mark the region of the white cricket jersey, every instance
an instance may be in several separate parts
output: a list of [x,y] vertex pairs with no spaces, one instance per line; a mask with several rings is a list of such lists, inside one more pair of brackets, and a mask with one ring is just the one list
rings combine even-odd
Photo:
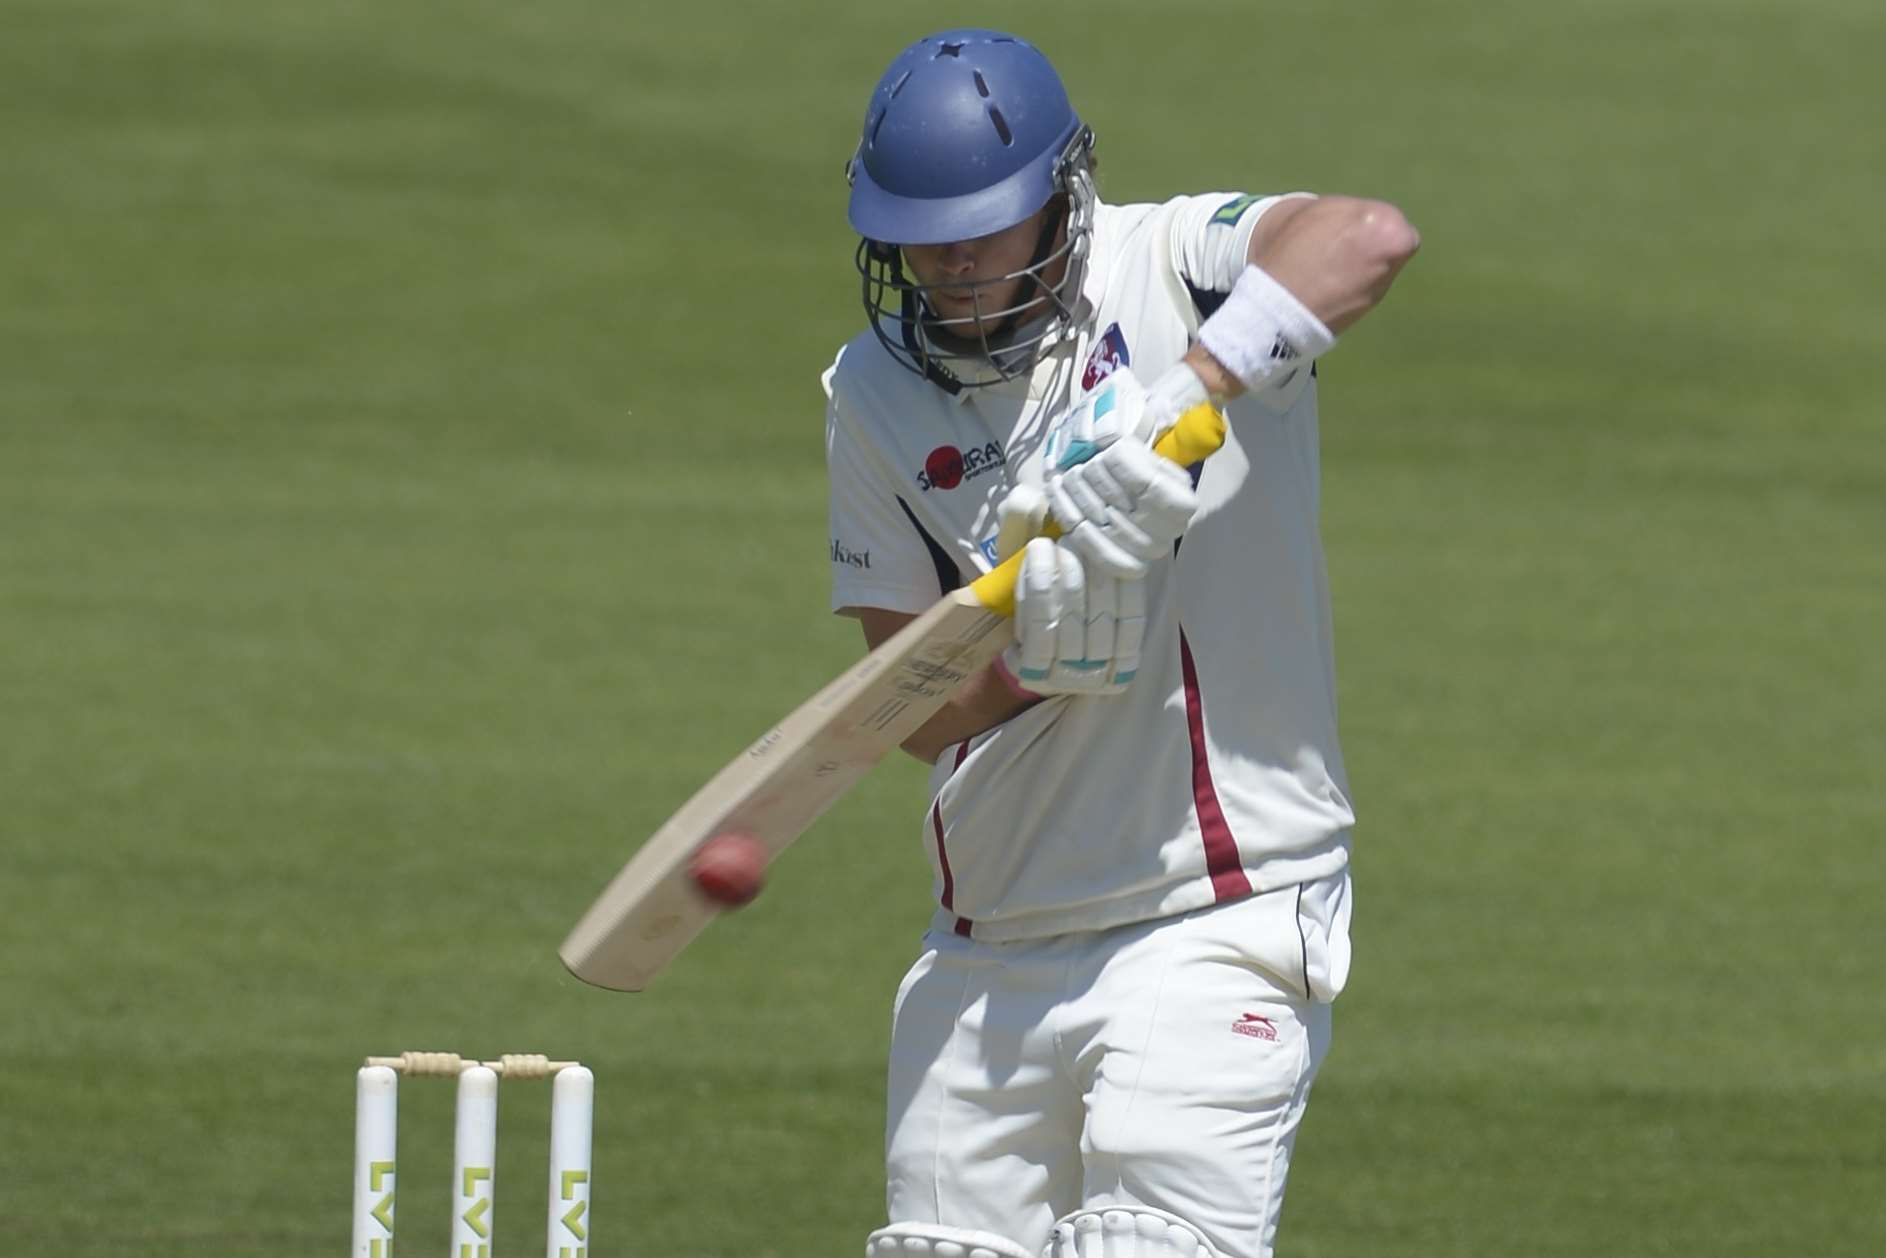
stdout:
[[[1149,573],[1147,629],[1138,677],[1118,696],[1049,699],[940,756],[922,829],[946,923],[958,933],[996,942],[1107,928],[1328,878],[1346,869],[1352,812],[1338,739],[1329,601],[1319,533],[1318,423],[1314,371],[1304,367],[1265,391],[1231,403],[1226,446],[1197,470],[1200,508],[1175,555]],[[1253,224],[1277,199],[1218,193],[1153,204],[1097,207],[1090,265],[1081,290],[1086,317],[1026,379],[950,394],[895,362],[868,329],[844,347],[826,376],[833,608],[918,612],[993,564],[998,502],[1019,481],[1041,482],[1044,423],[1122,363],[1148,384],[1183,356],[1201,316],[1241,273]]]

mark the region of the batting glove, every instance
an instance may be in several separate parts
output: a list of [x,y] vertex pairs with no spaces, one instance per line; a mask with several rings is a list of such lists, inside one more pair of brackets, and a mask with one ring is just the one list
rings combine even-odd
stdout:
[[1048,434],[1045,456],[1050,475],[1047,484],[1048,505],[1068,544],[1090,567],[1124,580],[1142,580],[1150,563],[1168,552],[1190,523],[1197,509],[1197,497],[1188,472],[1153,452],[1149,444],[1193,406],[1210,400],[1194,370],[1181,363],[1162,375],[1148,391],[1126,367],[1118,370],[1055,422]]
[[1065,543],[1036,537],[1025,546],[1015,597],[1015,642],[1008,648],[1003,660],[1025,689],[1039,695],[1108,695],[1122,692],[1137,671],[1145,625],[1145,585],[1086,567],[1079,553]]

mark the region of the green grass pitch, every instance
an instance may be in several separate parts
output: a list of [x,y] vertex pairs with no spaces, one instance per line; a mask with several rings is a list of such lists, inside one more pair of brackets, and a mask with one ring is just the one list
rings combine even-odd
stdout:
[[[0,1219],[0,1251],[78,1256],[337,1255],[348,1245],[352,1071],[363,1054],[429,1047],[577,1055],[597,1069],[596,1253],[781,1258],[852,1254],[880,1218],[880,1083],[891,993],[928,911],[916,764],[888,764],[783,862],[757,906],[718,925],[645,997],[609,997],[563,976],[554,945],[631,847],[748,739],[857,654],[857,630],[827,615],[819,370],[859,322],[841,173],[875,73],[905,40],[953,19],[1008,24],[1049,49],[1099,134],[1107,196],[1307,188],[1391,197],[1421,226],[1426,247],[1387,304],[1324,364],[1325,500],[1347,752],[1359,802],[1357,967],[1299,1148],[1282,1238],[1286,1258],[1755,1257],[1886,1253],[1885,917],[1886,462],[1876,103],[1886,15],[1874,0],[967,4],[947,14],[886,3],[0,0]],[[402,1108],[401,1251],[443,1252],[447,1234],[449,1089],[412,1083]],[[507,1089],[496,1207],[500,1253],[540,1247],[547,1093]]]

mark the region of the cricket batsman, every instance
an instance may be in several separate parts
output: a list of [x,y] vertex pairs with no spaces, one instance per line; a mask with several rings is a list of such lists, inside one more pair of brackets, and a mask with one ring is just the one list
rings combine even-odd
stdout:
[[[1420,239],[1396,207],[1373,199],[1219,192],[1116,207],[1096,194],[1093,138],[1042,51],[1000,31],[958,28],[921,39],[898,55],[872,93],[848,177],[867,326],[825,372],[834,610],[856,618],[874,648],[945,593],[1022,548],[1015,644],[904,744],[933,768],[921,836],[933,867],[937,912],[895,1000],[886,1135],[888,1225],[868,1240],[873,1255],[1122,1258],[1163,1254],[1263,1258],[1272,1254],[1292,1148],[1349,968],[1351,801],[1337,730],[1329,598],[1319,534],[1318,358],[1380,302]],[[1230,421],[1223,450],[1190,469],[1163,460],[1149,444],[1183,412],[1210,400]]]

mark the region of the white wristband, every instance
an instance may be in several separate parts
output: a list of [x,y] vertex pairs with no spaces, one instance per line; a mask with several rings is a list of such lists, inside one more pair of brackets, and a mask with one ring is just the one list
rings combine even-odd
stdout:
[[1316,358],[1335,345],[1335,335],[1290,291],[1256,265],[1248,265],[1219,309],[1199,327],[1198,342],[1251,391],[1262,389],[1274,375],[1286,374],[1302,364],[1302,360]]

